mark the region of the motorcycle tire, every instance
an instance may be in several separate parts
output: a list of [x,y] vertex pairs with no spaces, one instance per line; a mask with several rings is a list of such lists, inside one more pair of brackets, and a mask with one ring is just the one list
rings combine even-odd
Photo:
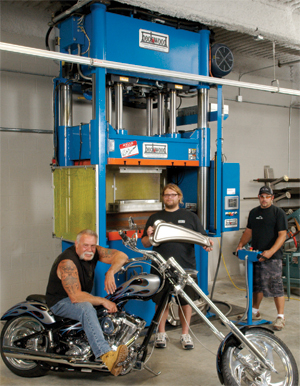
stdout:
[[[3,348],[7,346],[14,347],[14,341],[35,333],[44,330],[44,326],[36,319],[34,317],[22,315],[8,321],[4,326],[1,333],[1,357],[6,366],[15,374],[22,377],[38,377],[46,375],[48,371],[47,369],[34,361],[26,359],[11,358],[5,355]],[[27,349],[32,350],[41,351],[46,352],[48,344],[48,339],[37,336],[31,340],[29,339],[26,344]]]
[[[233,345],[228,345],[224,351],[222,361],[222,374],[225,386],[253,386],[257,385],[298,386],[298,369],[294,358],[289,348],[277,336],[266,330],[257,328],[253,328],[246,332],[246,336],[272,364],[278,373],[272,372],[263,368],[253,354],[251,354],[244,344],[239,348]],[[253,369],[255,369],[255,373],[250,374],[245,364],[250,364]]]

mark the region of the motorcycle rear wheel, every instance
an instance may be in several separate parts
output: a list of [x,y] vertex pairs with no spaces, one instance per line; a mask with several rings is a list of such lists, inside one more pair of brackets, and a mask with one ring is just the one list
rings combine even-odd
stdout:
[[[244,344],[241,349],[228,345],[223,353],[222,366],[222,373],[225,386],[259,386],[263,385],[267,386],[298,386],[298,369],[294,358],[291,352],[285,344],[276,336],[270,332],[262,329],[254,329],[247,331],[245,335],[272,364],[278,372],[278,374],[267,370],[261,367],[259,362],[249,351]],[[251,365],[252,369],[255,369],[256,373],[251,375],[247,369],[247,364]]]
[[[44,326],[36,319],[30,316],[19,316],[7,322],[4,326],[1,333],[1,356],[6,366],[16,375],[24,377],[39,377],[45,375],[49,371],[37,363],[26,359],[22,359],[7,357],[2,348],[6,346],[15,347],[14,342],[24,337],[35,333],[44,330]],[[36,350],[38,355],[39,351],[45,352],[47,350],[48,340],[46,343],[43,338],[36,336],[36,337],[27,341],[26,348],[32,350]]]

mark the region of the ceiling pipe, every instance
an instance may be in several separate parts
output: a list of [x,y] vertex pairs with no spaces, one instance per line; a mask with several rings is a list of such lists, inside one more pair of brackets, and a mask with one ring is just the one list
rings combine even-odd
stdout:
[[53,131],[51,130],[33,129],[18,128],[14,128],[0,127],[0,131],[3,132],[15,132],[28,133],[45,134],[53,134]]
[[64,18],[69,16],[74,12],[91,2],[93,1],[91,0],[78,0],[78,2],[70,8],[65,11],[52,19],[52,23],[51,21],[49,24],[50,27],[56,25],[58,21],[62,20]]
[[296,60],[287,62],[283,62],[283,63],[279,61],[278,62],[278,67],[282,67],[286,65],[292,65],[300,62],[300,59]]
[[243,88],[274,93],[297,96],[300,96],[300,90],[289,89],[278,87],[238,81],[212,77],[206,76],[166,70],[143,66],[128,64],[84,57],[39,49],[0,42],[0,50],[39,57],[46,59],[57,60],[73,63],[77,63],[89,66],[104,68],[149,75],[153,75],[161,77],[173,78],[195,82],[203,82],[212,85],[220,85]]

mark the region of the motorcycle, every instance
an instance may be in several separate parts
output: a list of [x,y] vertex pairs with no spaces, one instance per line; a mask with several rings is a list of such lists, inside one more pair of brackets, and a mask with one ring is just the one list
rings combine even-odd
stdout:
[[[150,261],[154,263],[159,275],[149,274],[135,274],[118,288],[114,293],[106,297],[117,304],[118,312],[110,314],[102,307],[96,307],[98,318],[105,337],[112,349],[116,349],[119,345],[124,344],[128,347],[128,356],[122,364],[122,376],[133,370],[147,370],[156,375],[158,374],[148,367],[149,349],[152,337],[160,320],[160,316],[168,303],[170,294],[183,297],[190,305],[195,313],[205,322],[220,342],[216,358],[217,371],[220,383],[229,386],[257,386],[261,385],[298,386],[298,368],[291,351],[274,333],[266,328],[253,326],[244,326],[239,328],[225,316],[205,294],[190,275],[171,257],[167,261],[155,251],[141,250],[137,248],[137,231],[130,239],[124,232],[120,231],[124,246],[143,255],[133,259],[122,269],[124,273],[138,263]],[[0,319],[6,322],[1,332],[1,356],[6,366],[14,373],[23,377],[36,377],[45,375],[49,371],[61,371],[68,370],[109,372],[104,363],[96,362],[80,322],[74,320],[58,317],[49,310],[43,295],[31,295],[23,302],[19,303],[6,312]],[[154,233],[151,237],[151,242],[154,246],[167,241],[187,242],[204,246],[210,246],[209,238],[203,235],[180,226],[158,220],[154,225]],[[163,295],[144,337],[141,334],[147,323],[141,318],[127,313],[124,309],[127,302],[133,299],[147,301],[161,290]],[[191,286],[230,331],[225,337],[187,295],[184,290],[186,285]]]

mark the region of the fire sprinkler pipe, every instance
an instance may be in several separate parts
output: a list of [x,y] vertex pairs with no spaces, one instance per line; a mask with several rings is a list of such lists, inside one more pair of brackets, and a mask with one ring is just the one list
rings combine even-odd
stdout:
[[50,23],[50,26],[54,26],[59,21],[66,17],[70,16],[71,14],[89,3],[93,1],[91,0],[78,0],[78,2],[70,8],[65,11],[52,19],[52,23]]

